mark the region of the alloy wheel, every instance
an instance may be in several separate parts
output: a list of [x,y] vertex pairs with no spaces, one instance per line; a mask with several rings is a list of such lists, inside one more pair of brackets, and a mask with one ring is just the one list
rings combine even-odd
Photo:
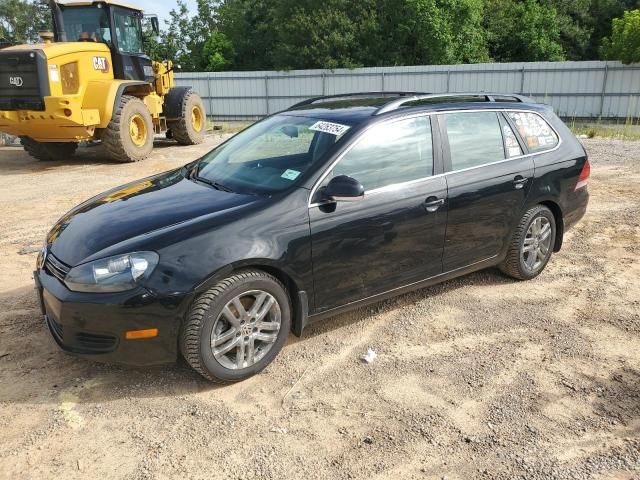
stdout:
[[523,243],[521,251],[521,257],[522,263],[530,272],[534,272],[544,264],[550,254],[551,244],[552,239],[551,237],[552,229],[550,221],[546,218],[542,216],[538,216],[532,221],[527,230]]
[[211,335],[211,348],[214,356],[221,365],[229,369],[241,369],[249,367],[261,360],[270,350],[277,339],[281,324],[281,310],[277,300],[270,293],[260,290],[252,290],[237,295],[225,305],[214,324]]

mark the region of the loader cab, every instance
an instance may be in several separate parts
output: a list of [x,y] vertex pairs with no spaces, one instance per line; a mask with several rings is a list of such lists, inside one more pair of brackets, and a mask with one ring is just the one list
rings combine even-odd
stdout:
[[[96,1],[90,2],[78,2],[58,3],[59,15],[54,12],[54,26],[57,41],[64,41],[95,42],[107,44],[111,51],[114,78],[125,80],[153,81],[152,61],[144,52],[142,29],[143,14],[141,10],[111,1]],[[111,68],[107,65],[95,65],[94,68]],[[57,25],[60,21],[64,25]]]

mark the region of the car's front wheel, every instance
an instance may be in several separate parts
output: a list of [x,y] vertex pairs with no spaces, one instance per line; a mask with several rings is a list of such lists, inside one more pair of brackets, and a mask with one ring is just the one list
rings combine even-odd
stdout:
[[537,205],[529,210],[524,214],[513,235],[506,258],[499,267],[506,274],[516,279],[525,280],[531,279],[540,274],[547,264],[552,254],[554,248],[556,235],[556,224],[554,215],[548,208],[542,205]]
[[180,344],[183,355],[192,368],[209,380],[216,382],[231,382],[245,379],[264,369],[277,355],[287,338],[291,323],[291,304],[286,288],[278,279],[260,270],[245,270],[229,276],[201,295],[193,304],[181,333]]

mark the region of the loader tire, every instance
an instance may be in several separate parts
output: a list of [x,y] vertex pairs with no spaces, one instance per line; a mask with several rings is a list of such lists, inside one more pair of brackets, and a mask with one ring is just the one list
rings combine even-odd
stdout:
[[153,149],[154,129],[151,114],[143,101],[134,96],[123,95],[116,106],[113,118],[101,135],[102,142],[109,157],[115,161],[124,163],[140,161],[148,157]]
[[31,156],[41,161],[55,161],[66,160],[73,156],[77,148],[77,143],[73,142],[60,142],[50,143],[38,142],[28,137],[22,137],[21,142],[26,152]]
[[204,135],[206,128],[206,116],[203,102],[199,95],[192,91],[188,91],[183,99],[180,117],[178,120],[168,122],[168,126],[171,132],[171,136],[181,145],[193,145],[202,143],[204,140]]

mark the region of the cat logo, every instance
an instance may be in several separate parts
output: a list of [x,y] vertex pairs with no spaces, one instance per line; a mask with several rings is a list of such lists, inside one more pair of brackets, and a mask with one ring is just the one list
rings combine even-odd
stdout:
[[98,70],[104,73],[108,73],[109,71],[109,63],[105,57],[99,57],[95,56],[97,57],[93,57],[93,65],[95,70]]
[[22,87],[23,85],[23,78],[19,76],[14,76],[16,77],[9,77],[9,81],[10,85],[13,85],[17,87]]

